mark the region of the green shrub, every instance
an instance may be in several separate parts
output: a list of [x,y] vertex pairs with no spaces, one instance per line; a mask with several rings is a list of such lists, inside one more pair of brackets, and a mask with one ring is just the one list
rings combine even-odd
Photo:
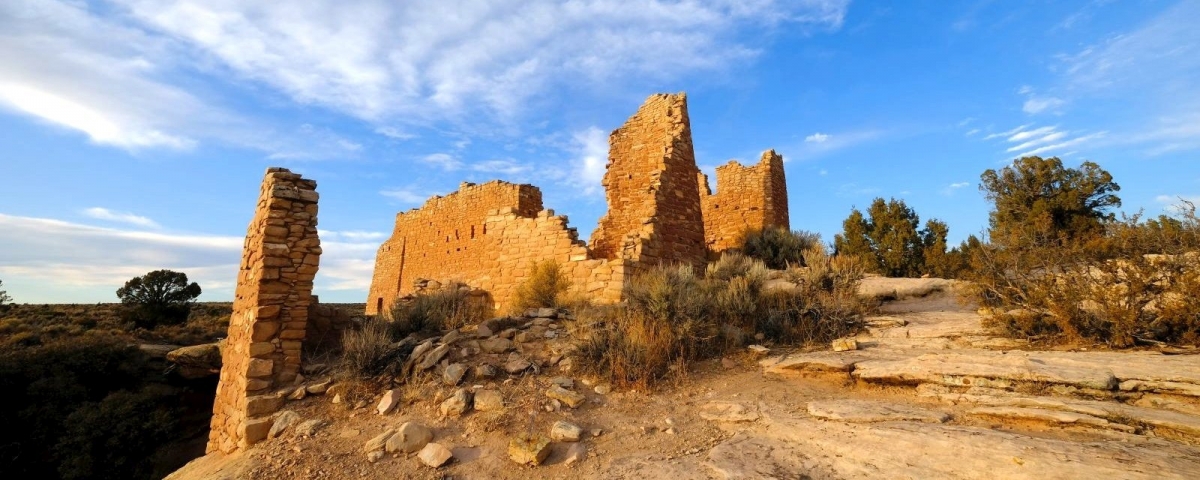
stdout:
[[794,231],[781,227],[770,227],[765,229],[746,232],[743,238],[741,251],[745,256],[760,260],[770,269],[785,269],[790,265],[803,266],[803,253],[814,246],[820,245],[820,236],[815,233],[800,231]]
[[517,288],[513,307],[514,311],[519,313],[531,308],[551,308],[560,306],[564,300],[564,296],[570,288],[570,279],[555,260],[546,260],[541,262],[532,263],[527,277]]
[[105,479],[122,480],[132,478],[161,478],[170,471],[155,471],[164,452],[159,448],[176,437],[180,414],[175,396],[169,389],[148,388],[137,392],[119,391],[110,394],[100,401],[84,403],[66,418],[63,435],[53,450],[58,461],[58,473],[62,479]]

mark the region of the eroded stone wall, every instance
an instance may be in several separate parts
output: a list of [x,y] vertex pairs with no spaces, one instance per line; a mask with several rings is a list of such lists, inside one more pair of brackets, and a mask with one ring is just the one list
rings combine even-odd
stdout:
[[699,172],[695,162],[685,94],[659,94],[651,96],[627,122],[611,134],[609,160],[603,180],[608,206],[607,212],[592,235],[591,251],[597,258],[624,259],[637,266],[661,263],[680,263],[703,264],[707,256],[705,245],[704,228],[697,180]]
[[567,218],[542,209],[540,190],[533,186],[494,181],[480,185],[463,184],[459,190],[444,197],[435,197],[420,208],[399,214],[392,236],[379,249],[366,314],[384,313],[399,298],[416,291],[418,281],[460,282],[489,293],[493,307],[502,311],[510,307],[518,285],[526,278],[533,262],[553,259],[560,264],[579,292],[591,295],[598,299],[619,297],[625,262],[593,259],[573,228],[567,227]]
[[318,268],[321,249],[317,231],[317,200],[316,183],[282,168],[267,169],[255,212],[247,231],[227,339],[222,355],[222,368],[215,402],[207,451],[229,453],[243,449],[265,438],[271,425],[271,416],[283,404],[283,396],[275,389],[293,382],[300,368],[302,343],[305,339],[313,281]]
[[758,164],[745,167],[735,160],[716,168],[716,194],[709,189],[707,176],[699,174],[699,182],[706,240],[709,250],[715,253],[738,247],[742,236],[746,231],[774,227],[790,228],[786,184],[782,157],[773,150],[764,152]]

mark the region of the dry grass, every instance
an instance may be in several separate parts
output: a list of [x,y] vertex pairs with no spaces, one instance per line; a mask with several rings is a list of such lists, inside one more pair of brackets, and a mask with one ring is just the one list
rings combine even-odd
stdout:
[[397,301],[388,313],[392,324],[393,336],[403,337],[415,332],[438,332],[480,322],[488,316],[487,307],[480,302],[473,300],[468,289],[464,288],[460,285],[453,284],[434,291],[420,294],[407,301]]
[[858,266],[833,259],[814,249],[808,260],[819,267],[805,277],[812,280],[796,291],[766,291],[767,270],[762,262],[737,255],[729,255],[708,266],[706,278],[699,278],[689,266],[657,267],[632,277],[624,290],[626,301],[623,305],[594,308],[576,315],[593,327],[576,354],[578,364],[618,385],[647,387],[669,377],[684,374],[692,362],[736,351],[760,334],[768,341],[796,344],[826,342],[855,329],[863,310],[854,292],[862,273]]
[[786,228],[776,227],[749,231],[743,234],[741,252],[748,257],[760,260],[770,269],[784,269],[793,266],[803,266],[805,252],[815,247],[821,247],[820,235],[814,233],[802,231],[792,231]]

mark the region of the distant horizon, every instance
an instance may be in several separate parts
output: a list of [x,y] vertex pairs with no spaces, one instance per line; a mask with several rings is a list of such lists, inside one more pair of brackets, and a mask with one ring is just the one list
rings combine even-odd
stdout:
[[924,220],[935,217],[949,224],[951,246],[986,229],[988,204],[978,189],[979,175],[1024,155],[1060,156],[1069,167],[1091,160],[1114,175],[1125,213],[1166,214],[1178,198],[1200,200],[1200,61],[1200,1],[1090,2],[979,2],[882,5],[845,0],[736,2],[647,0],[638,6],[540,1],[486,8],[467,2],[360,4],[322,0],[296,5],[257,1],[216,2],[14,0],[0,5],[0,137],[7,159],[0,180],[0,285],[19,304],[115,304],[115,290],[130,278],[163,268],[184,272],[204,290],[201,301],[232,300],[242,243],[265,168],[283,166],[318,182],[323,253],[314,293],[329,303],[364,303],[378,246],[391,234],[395,214],[457,189],[460,182],[498,179],[539,186],[545,203],[587,238],[606,208],[601,182],[610,134],[651,94],[687,92],[697,163],[713,182],[713,168],[732,159],[751,164],[772,148],[785,159],[792,229],[816,232],[829,244],[852,208],[865,209],[875,197],[903,199]]

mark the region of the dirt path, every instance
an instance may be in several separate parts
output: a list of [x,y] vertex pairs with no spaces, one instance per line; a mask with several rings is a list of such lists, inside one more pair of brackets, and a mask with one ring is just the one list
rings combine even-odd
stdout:
[[[326,424],[310,436],[283,435],[234,458],[205,457],[171,478],[462,478],[466,479],[593,478],[669,478],[674,479],[779,478],[1200,478],[1200,356],[1164,355],[1153,352],[1033,352],[1022,343],[989,335],[971,309],[958,305],[950,294],[935,294],[919,299],[890,302],[871,321],[871,329],[858,337],[859,351],[746,355],[704,363],[678,385],[650,394],[639,392],[598,393],[560,366],[489,382],[467,382],[501,390],[508,404],[503,412],[470,412],[461,417],[441,417],[437,405],[455,389],[431,381],[405,391],[405,401],[397,413],[381,416],[372,412],[377,396],[360,409],[330,404],[328,396],[314,396],[288,405],[304,419],[320,419]],[[421,464],[414,455],[388,455],[376,462],[367,462],[364,442],[411,419],[433,429],[433,441],[451,448],[456,459],[436,471]],[[508,439],[521,432],[546,432],[559,419],[580,425],[586,434],[579,443],[555,442],[544,466],[522,468],[508,459]],[[555,376],[568,376],[588,400],[577,409],[548,407],[544,393]],[[516,354],[535,360],[559,348],[553,343],[519,345]]]

